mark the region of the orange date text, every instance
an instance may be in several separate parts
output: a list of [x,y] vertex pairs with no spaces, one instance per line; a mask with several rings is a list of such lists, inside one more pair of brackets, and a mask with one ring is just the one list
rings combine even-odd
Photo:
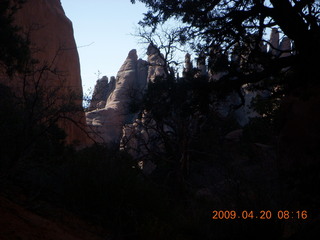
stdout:
[[306,220],[308,217],[308,212],[305,210],[292,211],[286,210],[270,211],[272,210],[262,210],[258,211],[248,210],[239,211],[231,210],[213,210],[212,213],[212,218],[213,220],[244,219],[242,220],[251,219],[255,219],[264,220],[275,219],[284,220],[295,219]]

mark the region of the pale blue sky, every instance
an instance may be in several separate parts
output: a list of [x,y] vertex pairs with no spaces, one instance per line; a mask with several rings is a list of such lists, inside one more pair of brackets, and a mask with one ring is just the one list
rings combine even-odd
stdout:
[[100,78],[104,75],[109,76],[116,76],[117,72],[127,56],[128,52],[132,49],[137,49],[139,58],[145,58],[144,46],[138,45],[138,39],[130,35],[135,32],[135,27],[139,21],[143,18],[143,13],[147,11],[145,7],[142,3],[131,4],[130,0],[61,0],[62,5],[68,18],[73,22],[74,33],[78,49],[80,60],[83,89],[86,94],[89,88],[93,88],[98,76],[98,71],[101,71]]

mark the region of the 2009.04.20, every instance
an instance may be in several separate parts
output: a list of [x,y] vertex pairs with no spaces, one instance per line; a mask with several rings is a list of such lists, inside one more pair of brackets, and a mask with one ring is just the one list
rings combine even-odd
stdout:
[[212,213],[212,219],[216,220],[231,219],[255,219],[266,220],[274,218],[278,219],[282,219],[286,220],[291,219],[299,219],[304,220],[308,218],[308,212],[305,210],[292,211],[286,210],[281,210],[273,212],[270,210],[253,211],[251,210],[236,211],[234,210],[213,210]]

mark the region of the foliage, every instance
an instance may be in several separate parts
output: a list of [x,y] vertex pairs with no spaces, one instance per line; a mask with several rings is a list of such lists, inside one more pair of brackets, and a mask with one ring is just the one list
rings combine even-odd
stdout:
[[208,83],[205,78],[192,78],[188,80],[184,79],[178,80],[175,79],[170,76],[166,78],[159,77],[153,82],[149,82],[148,89],[144,97],[142,109],[144,109],[151,113],[156,120],[164,119],[168,117],[168,115],[173,114],[179,115],[183,118],[187,117],[198,112],[204,115],[208,110],[210,99],[210,93],[208,89]]
[[12,75],[14,71],[21,71],[26,63],[30,56],[29,44],[28,40],[23,37],[19,32],[20,28],[12,24],[14,20],[14,15],[21,6],[25,1],[23,0],[13,1],[7,0],[3,0],[0,4],[0,59],[0,66],[5,67],[6,71],[9,75]]
[[[4,172],[9,169],[13,171],[16,166],[25,162],[36,156],[37,159],[44,159],[52,155],[58,155],[62,150],[66,134],[58,125],[58,121],[62,119],[66,119],[70,120],[69,115],[71,112],[75,114],[81,110],[76,104],[79,98],[72,91],[68,91],[68,95],[62,95],[62,90],[64,86],[62,80],[60,86],[53,86],[48,84],[50,77],[54,75],[57,80],[65,79],[65,76],[55,68],[55,60],[61,49],[58,50],[51,62],[40,61],[32,58],[32,53],[29,44],[28,35],[24,35],[20,28],[14,25],[14,18],[17,11],[22,5],[26,1],[16,0],[14,1],[1,1],[0,8],[0,55],[1,81],[11,87],[0,84],[0,98],[2,103],[0,107],[0,128],[2,132],[0,139],[1,143],[1,164],[4,168]],[[35,47],[32,51],[38,51]]]
[[[177,73],[182,63],[181,59],[178,59],[177,56],[178,53],[186,52],[186,49],[182,48],[182,45],[180,36],[180,32],[182,28],[178,26],[173,28],[172,23],[168,23],[159,25],[158,29],[153,32],[150,26],[137,27],[134,36],[138,38],[140,44],[148,44],[152,46],[156,46],[156,50],[159,52],[159,56],[163,62],[162,64],[165,71],[169,72],[173,74]],[[176,43],[180,42],[180,44]]]
[[[282,222],[251,222],[227,221],[212,222],[212,209],[218,210],[234,208],[255,207],[261,210],[269,199],[276,201],[274,194],[277,189],[270,190],[266,172],[275,170],[270,156],[263,162],[263,149],[257,149],[247,143],[225,145],[223,137],[230,131],[238,128],[237,124],[227,119],[220,119],[212,109],[212,104],[218,93],[225,92],[227,88],[239,87],[245,82],[265,79],[272,80],[271,75],[277,75],[282,68],[289,65],[281,64],[271,72],[274,66],[282,62],[279,58],[269,63],[270,56],[264,56],[267,60],[263,63],[265,72],[254,72],[251,67],[238,71],[230,71],[230,75],[224,77],[223,81],[229,84],[211,83],[194,72],[183,79],[176,79],[170,73],[166,79],[159,78],[149,84],[148,89],[143,99],[133,107],[134,111],[140,110],[141,115],[145,114],[146,130],[156,131],[165,147],[166,153],[158,158],[162,161],[151,176],[145,176],[129,155],[115,148],[98,145],[77,152],[63,145],[64,133],[56,125],[57,120],[75,108],[70,98],[70,104],[54,107],[56,89],[46,93],[37,85],[42,79],[31,86],[36,92],[25,91],[22,98],[12,93],[7,87],[0,85],[0,117],[1,173],[6,173],[14,164],[14,170],[9,178],[24,189],[30,200],[44,199],[74,212],[92,222],[101,225],[110,230],[114,239],[224,239],[238,237],[243,235],[250,239],[262,233],[270,239],[279,238],[283,235]],[[261,1],[224,1],[154,1],[140,0],[156,10],[145,16],[153,23],[164,20],[175,13],[187,24],[191,24],[182,36],[184,41],[194,38],[206,47],[211,47],[224,39],[225,43],[221,44],[226,52],[234,44],[233,37],[242,47],[239,52],[248,50],[248,43],[261,41],[250,29],[261,28],[252,24],[262,17],[260,9],[269,10],[273,8],[261,5]],[[256,108],[261,114],[266,114],[262,121],[250,123],[243,136],[249,138],[249,142],[264,139],[266,144],[272,143],[272,133],[267,127],[276,120],[278,101],[284,92],[280,91],[267,101],[257,101]],[[53,69],[46,65],[34,71],[23,72],[31,75],[36,72],[45,73]],[[216,67],[215,72],[221,70],[224,64],[222,60]],[[278,179],[269,177],[272,181],[271,188],[278,184]],[[308,6],[307,1],[292,1],[299,5]],[[278,186],[285,195],[289,187]],[[303,6],[301,14],[309,22]],[[244,154],[244,145],[250,153],[249,157]],[[216,29],[223,20],[226,24]],[[275,3],[275,12],[280,5]],[[242,29],[242,19],[246,27]],[[302,172],[305,177],[310,172]],[[12,60],[0,60],[6,63]],[[20,59],[18,54],[13,59]],[[246,18],[250,13],[254,16]],[[277,81],[269,84],[277,85]],[[294,56],[290,61],[296,61]],[[217,33],[222,34],[216,38]]]
[[[204,53],[208,56],[211,48],[218,46],[227,54],[231,55],[234,50],[245,52],[247,66],[260,64],[260,68],[254,68],[249,72],[231,72],[223,79],[225,85],[231,85],[231,88],[236,89],[246,83],[258,82],[272,76],[276,76],[282,68],[290,67],[295,73],[295,77],[290,79],[288,91],[301,86],[316,84],[319,78],[319,73],[315,61],[320,54],[319,39],[320,39],[319,16],[320,6],[317,1],[301,0],[297,1],[287,0],[241,0],[227,1],[223,0],[209,1],[197,1],[179,0],[173,1],[161,0],[157,1],[139,0],[147,6],[148,10],[140,24],[144,26],[152,26],[154,30],[161,24],[172,18],[186,25],[179,32],[181,37],[177,42],[190,44],[200,53]],[[279,27],[281,31],[293,41],[295,54],[287,57],[269,59],[261,55],[260,46],[261,42],[267,42],[271,49],[275,47],[265,40],[264,35],[270,27]],[[132,4],[137,1],[131,0]]]
[[200,78],[176,79],[172,76],[166,77],[157,77],[153,82],[149,82],[147,89],[142,99],[137,103],[134,109],[138,111],[142,120],[139,124],[141,128],[147,134],[146,138],[137,135],[131,136],[141,143],[141,149],[136,149],[143,154],[142,160],[149,159],[156,162],[161,165],[166,162],[170,165],[175,166],[178,175],[183,178],[188,172],[189,157],[192,150],[192,142],[203,129],[202,129],[207,119],[206,115],[209,111],[211,100],[211,93],[205,78]]
[[[279,224],[270,223],[267,227],[265,223],[249,225],[231,221],[227,224],[221,221],[213,223],[211,217],[212,208],[218,207],[216,200],[196,197],[194,192],[180,189],[173,185],[164,183],[163,178],[159,181],[152,177],[147,177],[142,174],[130,156],[116,149],[100,145],[96,145],[89,148],[76,152],[69,149],[64,149],[59,156],[48,155],[44,161],[40,161],[36,155],[9,179],[21,187],[29,200],[28,205],[32,206],[31,201],[45,200],[66,210],[71,211],[91,223],[104,227],[114,239],[199,239],[211,239],[215,237],[232,237],[237,234],[248,235],[248,231],[253,235],[270,228],[277,230]],[[272,232],[269,236],[278,236],[278,232]],[[211,165],[206,164],[206,169]],[[230,204],[229,200],[224,204]]]
[[[1,146],[1,161],[2,171],[12,170],[12,167],[16,166],[17,162],[25,162],[35,157],[38,159],[44,159],[52,155],[59,155],[66,135],[56,124],[56,117],[55,112],[51,116],[53,109],[45,111],[45,107],[40,105],[43,103],[39,98],[35,105],[30,106],[30,103],[34,103],[34,96],[28,96],[30,97],[28,102],[21,101],[22,99],[14,95],[8,87],[0,85],[0,99],[3,104],[1,104],[0,113],[1,118],[0,123],[0,129],[2,133],[0,138]],[[43,120],[47,117],[46,121]]]
[[82,103],[85,112],[89,111],[90,104],[92,100],[92,96],[93,92],[92,88],[88,88],[86,93],[84,93],[83,98],[83,105]]

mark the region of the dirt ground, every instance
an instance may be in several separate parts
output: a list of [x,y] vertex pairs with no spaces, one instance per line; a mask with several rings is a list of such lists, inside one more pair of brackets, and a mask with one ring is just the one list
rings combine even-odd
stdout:
[[[25,207],[17,204],[2,196],[0,196],[0,240],[74,240],[97,240],[108,239],[107,236],[104,237],[100,230],[93,226],[91,226],[69,213],[64,213],[62,210],[56,209],[55,213],[57,217],[53,220],[52,216],[48,217],[41,216],[29,210]],[[51,213],[54,210],[50,209]]]

